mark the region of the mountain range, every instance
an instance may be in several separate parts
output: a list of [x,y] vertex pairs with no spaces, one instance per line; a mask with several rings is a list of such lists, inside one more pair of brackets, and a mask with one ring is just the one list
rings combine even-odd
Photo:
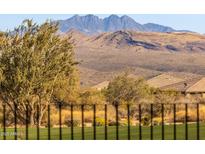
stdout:
[[130,17],[125,15],[120,17],[116,15],[111,15],[103,19],[100,18],[94,15],[88,15],[82,16],[76,15],[66,20],[58,20],[60,32],[62,33],[62,37],[69,37],[75,48],[75,56],[79,63],[78,67],[79,69],[81,86],[88,87],[111,79],[117,75],[127,70],[133,74],[140,77],[149,78],[162,73],[170,73],[175,76],[186,79],[193,78],[205,75],[205,35],[185,30],[177,30],[171,27],[166,26],[153,23],[141,24]]
[[59,26],[60,31],[64,33],[72,29],[75,29],[86,34],[96,34],[104,32],[112,32],[122,30],[132,30],[144,32],[178,32],[176,31],[185,32],[189,32],[186,30],[176,30],[170,27],[157,24],[154,23],[140,24],[130,17],[126,15],[120,17],[116,15],[110,15],[110,16],[103,19],[102,19],[97,16],[93,15],[89,15],[81,16],[77,15],[65,20],[58,20]]
[[205,75],[205,40],[205,36],[197,33],[177,32],[164,33],[133,31],[135,30],[121,30],[113,32],[106,32],[94,35],[87,35],[77,30],[72,29],[61,36],[70,38],[75,47],[75,55],[78,62],[79,60],[79,67],[81,82],[82,86],[88,87],[110,79],[128,69],[133,74],[140,77],[149,78],[158,74],[170,72],[177,76],[185,78],[191,78],[200,75]]

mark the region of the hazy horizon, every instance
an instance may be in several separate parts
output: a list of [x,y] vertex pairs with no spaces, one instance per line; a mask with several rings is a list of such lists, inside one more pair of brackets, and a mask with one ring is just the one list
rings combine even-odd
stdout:
[[[205,15],[201,14],[117,14],[118,16],[127,15],[134,19],[137,22],[141,24],[149,23],[153,23],[171,27],[178,30],[188,30],[200,33],[205,33],[205,21],[201,20],[205,17]],[[0,20],[4,21],[0,23],[0,30],[2,31],[11,30],[15,27],[19,25],[24,19],[32,19],[39,24],[42,23],[48,19],[55,20],[63,20],[67,19],[71,17],[76,14],[1,14],[0,16]],[[104,18],[109,16],[111,14],[94,14],[101,18]],[[88,14],[78,14],[82,16]]]

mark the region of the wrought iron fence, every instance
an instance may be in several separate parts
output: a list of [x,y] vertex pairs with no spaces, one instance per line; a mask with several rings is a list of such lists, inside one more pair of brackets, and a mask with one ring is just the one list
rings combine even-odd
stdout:
[[[25,118],[25,122],[21,122],[18,118],[18,106],[14,104],[14,111],[8,115],[7,110],[9,109],[7,105],[3,103],[1,110],[2,117],[1,120],[1,135],[2,139],[23,139],[28,140],[30,139],[35,140],[44,139],[48,140],[53,139],[57,140],[68,139],[74,140],[75,139],[92,139],[94,140],[99,139],[103,140],[112,139],[116,140],[123,139],[129,140],[131,139],[138,140],[147,139],[151,140],[156,139],[173,139],[173,140],[180,139],[197,139],[195,140],[205,139],[205,123],[204,125],[205,117],[205,104],[196,103],[192,104],[188,103],[184,104],[134,104],[110,105],[106,104],[102,105],[91,104],[93,105],[83,104],[66,104],[59,103],[57,104],[51,104],[47,106],[43,124],[39,123],[40,109],[38,105],[36,107],[36,122],[34,126],[30,126],[29,121],[29,106],[26,104]],[[54,127],[52,119],[52,112],[58,113],[57,121]],[[89,112],[93,114],[86,120],[89,121],[89,127],[85,121],[87,117],[84,114]],[[80,123],[76,124],[75,118],[80,119]],[[9,124],[8,116],[12,117]],[[154,119],[159,119],[157,124]],[[65,112],[68,116],[64,117]],[[113,118],[110,120],[109,116]],[[124,124],[121,123],[123,119]],[[111,108],[111,111],[107,111]]]

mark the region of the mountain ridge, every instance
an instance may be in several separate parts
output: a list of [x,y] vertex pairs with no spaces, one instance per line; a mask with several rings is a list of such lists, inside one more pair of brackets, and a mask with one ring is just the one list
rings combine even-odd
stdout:
[[132,18],[127,15],[124,15],[120,17],[114,14],[109,16],[102,19],[95,15],[89,14],[84,16],[75,15],[65,20],[58,20],[59,26],[60,31],[64,33],[70,30],[71,29],[75,29],[86,34],[98,34],[104,32],[112,32],[122,30],[132,30],[144,32],[160,32],[164,33],[171,32],[190,32],[192,31],[184,30],[177,30],[171,27],[158,24],[154,23],[141,24],[137,22]]
[[121,30],[113,32],[104,32],[99,34],[93,35],[87,35],[77,30],[72,29],[65,34],[66,35],[72,38],[72,41],[80,45],[85,44],[91,47],[94,46],[98,48],[103,48],[110,47],[118,49],[132,49],[136,51],[154,51],[177,52],[181,52],[196,53],[201,52],[205,53],[205,36],[197,33],[181,32],[171,32],[167,33],[151,32],[143,32],[131,30]]

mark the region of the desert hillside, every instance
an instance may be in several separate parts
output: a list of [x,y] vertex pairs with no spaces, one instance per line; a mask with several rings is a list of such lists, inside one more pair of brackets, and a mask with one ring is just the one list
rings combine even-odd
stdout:
[[107,32],[92,36],[84,34],[76,30],[71,30],[63,35],[71,36],[71,40],[74,42],[76,51],[76,56],[80,64],[79,68],[81,73],[81,82],[83,86],[88,86],[96,84],[105,80],[108,80],[117,74],[128,69],[133,74],[147,78],[154,76],[163,72],[171,73],[177,76],[182,76],[185,78],[191,78],[196,76],[205,74],[205,36],[196,33],[182,32],[163,33],[151,32],[125,31]]

